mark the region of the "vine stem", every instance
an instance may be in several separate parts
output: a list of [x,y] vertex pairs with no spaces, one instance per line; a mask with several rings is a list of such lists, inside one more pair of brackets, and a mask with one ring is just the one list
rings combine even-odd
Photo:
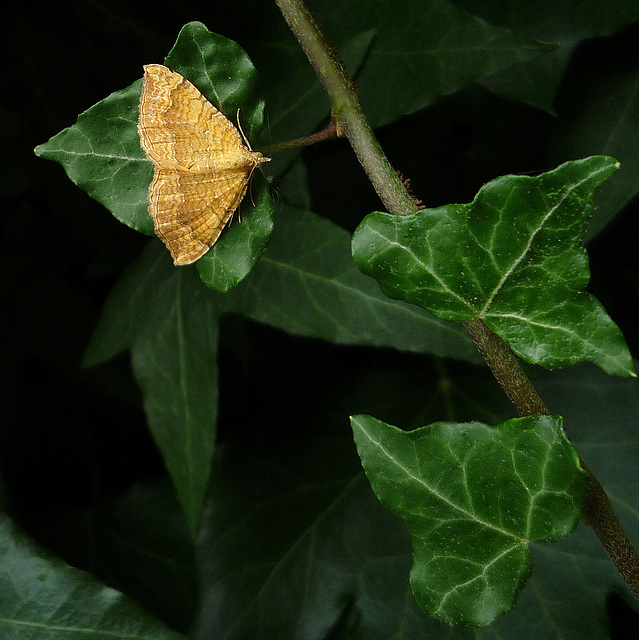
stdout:
[[503,390],[522,416],[539,414],[550,415],[549,410],[522,369],[519,360],[502,339],[491,331],[480,318],[463,323],[466,329]]
[[322,83],[331,103],[333,117],[337,127],[337,135],[346,135],[359,161],[384,205],[391,214],[401,215],[414,212],[417,207],[382,150],[364,116],[351,81],[302,0],[275,0],[286,21],[306,54],[318,77]]
[[[639,602],[639,556],[617,516],[599,480],[580,457],[580,464],[589,477],[589,488],[582,511],[582,517],[585,523],[591,527],[635,598]],[[518,359],[501,339],[487,327],[481,318],[463,323],[480,352],[485,359],[498,382],[521,415],[551,415],[549,410],[522,369]]]
[[[390,213],[397,215],[412,213],[417,207],[383,152],[364,116],[352,84],[336,56],[302,0],[275,0],[286,21],[303,49],[330,98],[336,135],[345,135],[380,198]],[[587,525],[591,526],[633,595],[639,602],[639,557],[613,509],[601,483],[580,458],[583,467],[589,477],[590,486],[582,512],[582,516]],[[517,358],[506,344],[479,319],[463,323],[497,380],[521,415],[550,414],[549,410],[523,371]]]

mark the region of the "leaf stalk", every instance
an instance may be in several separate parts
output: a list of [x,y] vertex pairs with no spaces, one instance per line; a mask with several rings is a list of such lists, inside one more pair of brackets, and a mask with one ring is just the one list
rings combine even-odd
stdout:
[[338,134],[337,125],[333,117],[326,128],[311,135],[262,146],[256,150],[265,155],[271,155],[271,154],[296,148],[306,147],[332,138]]

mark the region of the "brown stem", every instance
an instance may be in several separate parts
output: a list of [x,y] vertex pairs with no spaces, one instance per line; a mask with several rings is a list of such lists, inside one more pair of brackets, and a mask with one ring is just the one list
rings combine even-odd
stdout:
[[256,150],[260,152],[264,155],[270,155],[278,152],[312,145],[329,139],[338,135],[337,126],[334,118],[331,118],[329,125],[320,131],[310,135],[282,142],[265,145]]
[[604,489],[596,477],[580,458],[581,465],[588,474],[590,482],[588,494],[582,511],[582,515],[585,523],[591,526],[613,563],[637,601],[639,601],[639,555],[634,547],[617,516]]
[[360,105],[350,80],[302,0],[275,0],[286,21],[309,59],[328,95],[339,132],[346,135],[359,161],[380,198],[390,213],[400,215],[414,212],[417,207],[382,150],[361,110]]
[[506,394],[521,415],[550,414],[549,410],[522,369],[518,359],[504,342],[496,334],[491,331],[480,318],[463,323],[499,383]]

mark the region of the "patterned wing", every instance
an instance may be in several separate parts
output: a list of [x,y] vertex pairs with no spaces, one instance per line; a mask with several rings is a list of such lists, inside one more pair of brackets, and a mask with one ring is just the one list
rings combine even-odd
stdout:
[[155,166],[154,175],[148,191],[149,212],[154,221],[155,232],[168,247],[176,265],[190,264],[203,255],[215,242],[245,195],[252,170],[270,159],[248,149],[235,126],[219,111],[186,79],[162,65],[147,65],[144,69],[144,80],[140,103],[138,127],[141,145]]
[[216,174],[183,172],[170,168],[156,167],[154,177],[149,188],[149,211],[154,220],[155,234],[167,245],[176,266],[190,264],[202,256],[213,245],[239,205],[247,190],[249,175],[247,171],[220,172]]
[[144,79],[140,103],[138,127],[141,144],[147,155],[156,165],[189,171],[210,170],[229,166],[229,161],[237,156],[246,154],[247,150],[240,134],[233,124],[201,94],[197,88],[179,74],[162,65],[146,65],[144,69]]

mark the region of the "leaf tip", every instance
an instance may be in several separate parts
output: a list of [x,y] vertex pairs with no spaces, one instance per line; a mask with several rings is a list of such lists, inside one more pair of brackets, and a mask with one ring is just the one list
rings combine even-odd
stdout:
[[33,151],[36,156],[45,158],[47,142],[36,146]]

